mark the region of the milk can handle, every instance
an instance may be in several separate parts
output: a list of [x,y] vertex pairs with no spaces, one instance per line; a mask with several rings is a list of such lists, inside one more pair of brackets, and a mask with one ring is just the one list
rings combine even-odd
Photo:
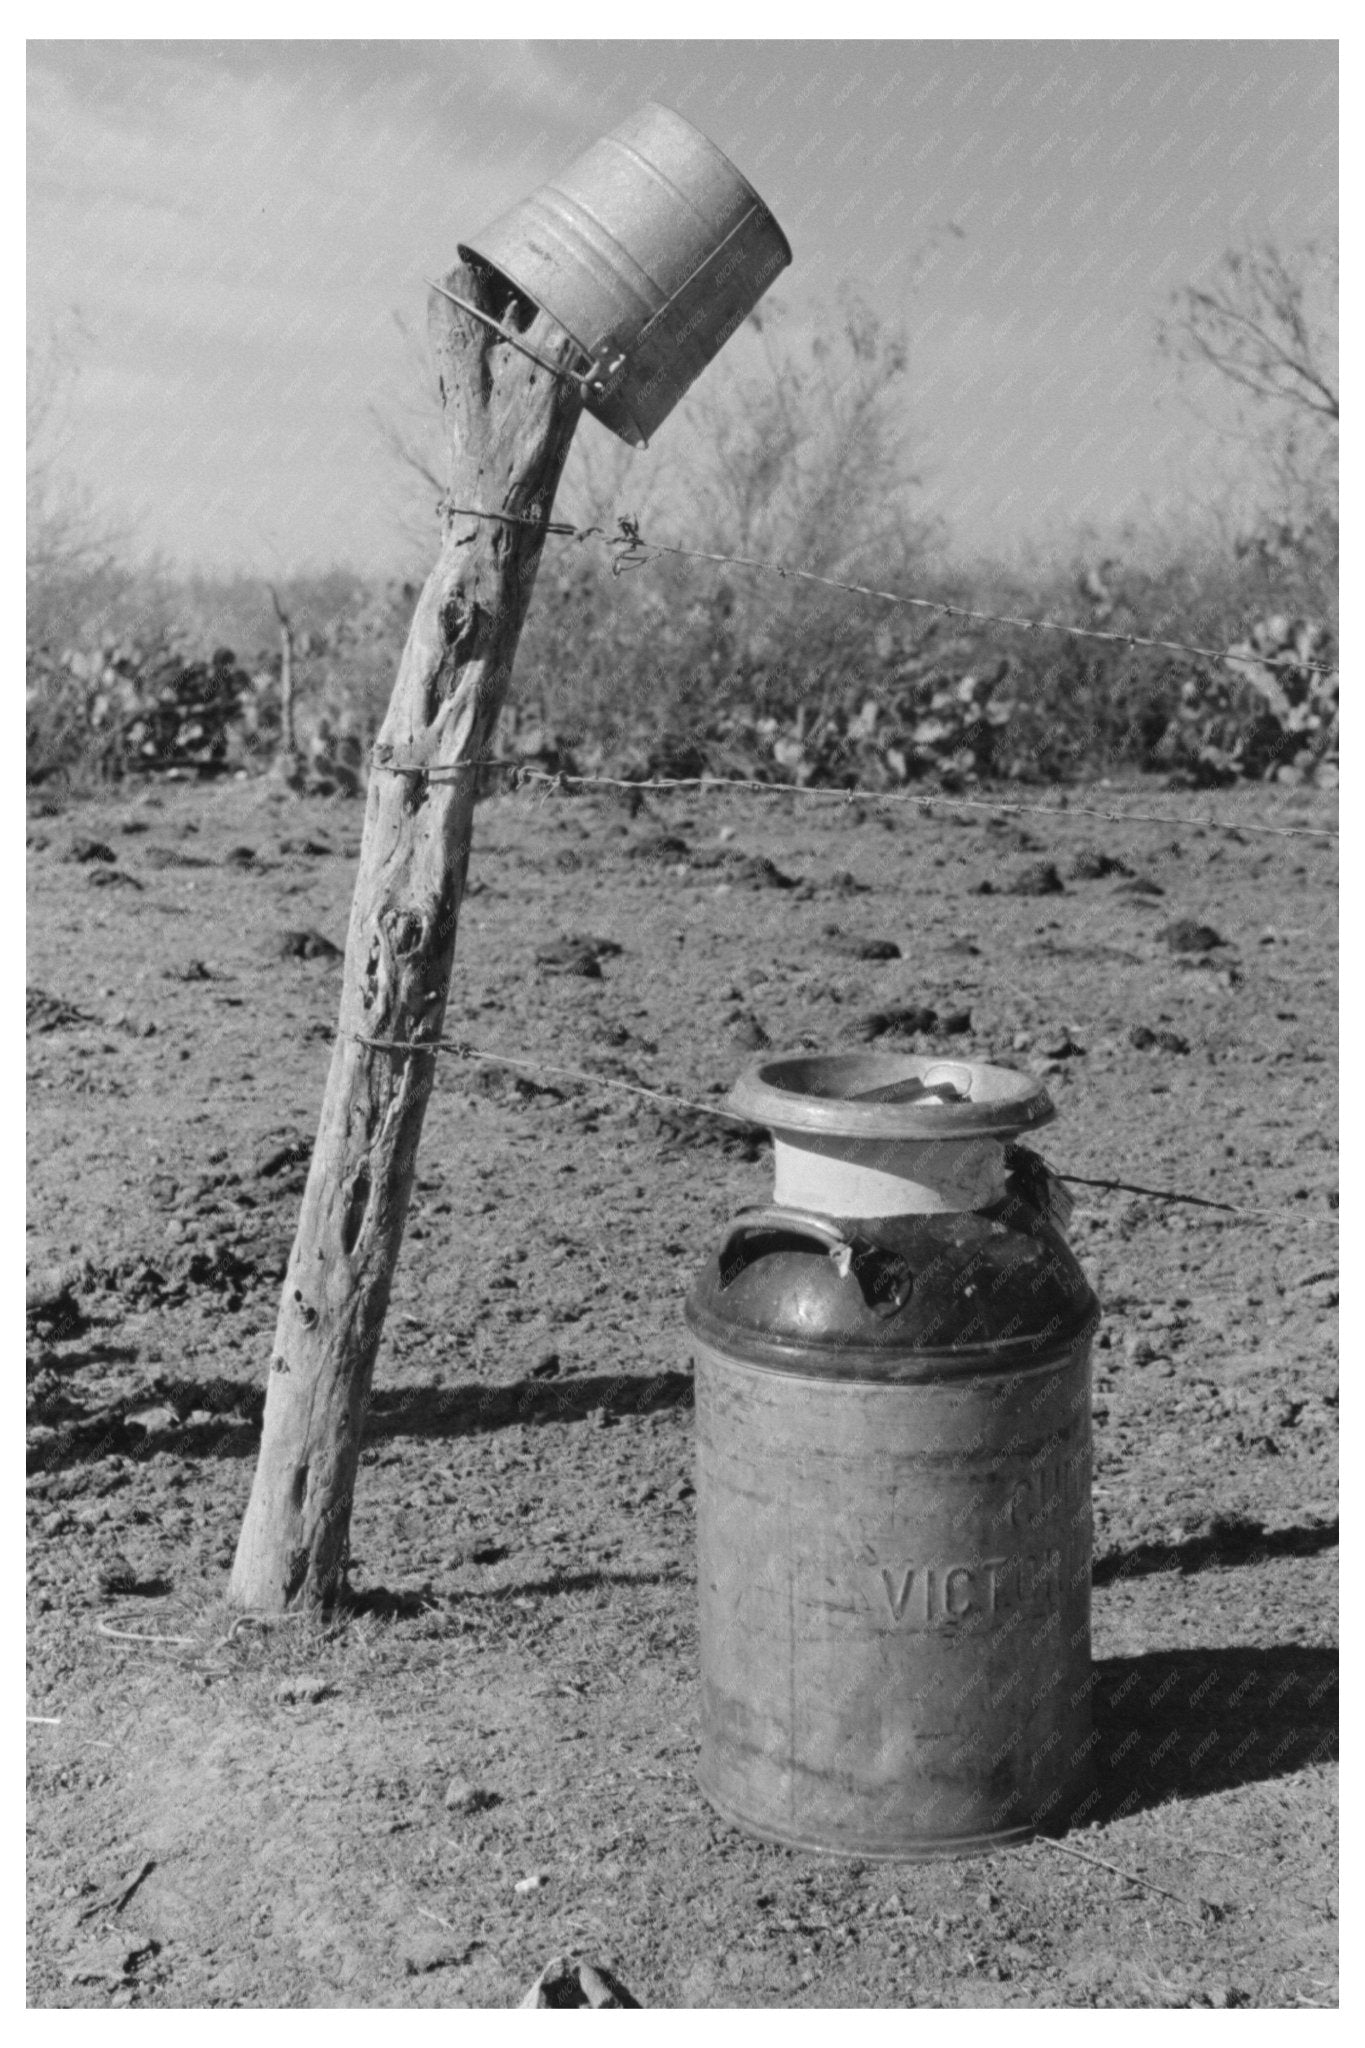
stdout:
[[[809,1237],[824,1245],[841,1278],[847,1280],[856,1270],[860,1253],[869,1250],[831,1219],[816,1212],[773,1205],[750,1208],[740,1212],[731,1222],[720,1249],[719,1262],[723,1286],[730,1252],[737,1239],[762,1231],[775,1231]],[[895,1282],[881,1298],[868,1300],[875,1313],[884,1318],[897,1314],[911,1297],[912,1280],[902,1261],[895,1260]]]
[[744,1209],[731,1222],[721,1248],[720,1261],[723,1268],[727,1255],[737,1238],[761,1231],[777,1231],[814,1237],[823,1244],[844,1278],[850,1269],[854,1246],[843,1229],[830,1219],[810,1211],[773,1206],[761,1206]]

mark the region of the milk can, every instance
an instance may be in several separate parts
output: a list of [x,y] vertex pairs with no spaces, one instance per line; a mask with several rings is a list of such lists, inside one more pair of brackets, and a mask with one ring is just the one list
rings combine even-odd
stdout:
[[764,1057],[740,1078],[729,1107],[772,1130],[775,1148],[774,1202],[734,1216],[685,1304],[696,1383],[698,1552],[703,1695],[700,1788],[722,1816],[767,1839],[828,1852],[897,1859],[967,1853],[1070,1822],[1083,1808],[1090,1779],[1090,1349],[1099,1307],[1063,1235],[1067,1202],[1040,1159],[1015,1141],[1055,1115],[1044,1087],[1032,1078],[980,1062],[864,1053]]
[[791,249],[765,203],[720,150],[674,111],[650,101],[557,176],[461,246],[460,255],[489,265],[544,311],[579,345],[584,401],[595,417],[626,441],[643,446],[791,259]]

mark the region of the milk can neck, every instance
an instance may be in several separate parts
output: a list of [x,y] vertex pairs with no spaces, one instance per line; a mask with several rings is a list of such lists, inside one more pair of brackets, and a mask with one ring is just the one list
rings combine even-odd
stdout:
[[935,1139],[869,1139],[774,1131],[775,1163],[774,1201],[782,1207],[803,1208],[839,1218],[876,1217],[980,1210],[1004,1198],[1006,1191],[1005,1137],[993,1135]]

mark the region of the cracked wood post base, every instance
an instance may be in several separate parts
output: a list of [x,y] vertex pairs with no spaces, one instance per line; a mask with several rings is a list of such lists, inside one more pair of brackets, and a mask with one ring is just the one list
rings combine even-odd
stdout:
[[[418,602],[375,758],[470,770],[447,780],[373,770],[345,958],[339,1029],[273,1344],[258,1466],[232,1572],[229,1598],[241,1608],[269,1612],[329,1603],[342,1590],[364,1414],[402,1236],[436,1056],[378,1051],[356,1037],[404,1040],[438,1036],[442,1029],[472,834],[478,758],[489,753],[563,464],[581,408],[579,393],[433,292],[428,311],[439,369],[449,457],[449,503],[537,519],[533,527],[447,514],[439,557]],[[495,281],[459,267],[444,280],[452,290],[510,324]],[[553,363],[570,359],[573,344],[538,314],[525,339]]]

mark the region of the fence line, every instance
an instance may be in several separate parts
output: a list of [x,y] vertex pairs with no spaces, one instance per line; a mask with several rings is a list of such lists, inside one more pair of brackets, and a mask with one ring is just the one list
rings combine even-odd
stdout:
[[1302,660],[1295,656],[1238,655],[1234,652],[1132,633],[989,612],[937,600],[844,581],[793,566],[648,540],[631,517],[618,514],[614,535],[597,526],[579,528],[567,522],[445,504],[446,514],[526,526],[583,543],[596,540],[612,557],[614,575],[643,565],[653,556],[664,555],[756,570],[786,580],[797,580],[899,606],[927,610],[946,617],[1007,626],[1031,632],[1051,632],[1128,647],[1168,651],[1226,663],[1290,669],[1326,675],[1337,675],[1339,664]]
[[1163,814],[1131,811],[1115,812],[1081,805],[1025,804],[1002,799],[972,798],[909,790],[878,791],[862,787],[836,788],[713,776],[638,779],[533,769],[514,759],[492,758],[445,766],[391,761],[375,753],[371,762],[376,771],[425,777],[435,783],[456,781],[461,775],[495,773],[505,776],[509,793],[524,785],[539,785],[569,797],[597,788],[647,795],[686,790],[742,793],[772,797],[790,797],[848,804],[919,804],[927,810],[934,806],[1067,818],[1093,818],[1112,823],[1146,823],[1271,836],[1339,839],[1338,830],[1305,826],[1277,826],[1254,822],[1201,818],[1194,814]]
[[[355,1032],[343,1034],[353,1042],[376,1051],[434,1056],[445,1053],[466,1061],[549,1075],[603,1091],[626,1094],[677,1110],[689,1111],[748,1129],[756,1128],[752,1119],[716,1105],[608,1075],[592,1073],[523,1054],[506,1054],[471,1045],[465,1041],[440,1037],[426,1040],[388,1039]],[[1111,1178],[1097,1179],[1050,1170],[1063,1183],[1109,1191],[1118,1191],[1177,1204],[1213,1209],[1236,1219],[1262,1222],[1295,1215],[1290,1209],[1251,1209],[1206,1197],[1147,1187]],[[1299,1223],[1337,1223],[1336,1213],[1294,1217]]]
[[[378,745],[371,760],[376,772],[423,777],[434,783],[454,782],[462,776],[501,775],[509,792],[529,785],[567,796],[605,789],[637,796],[685,791],[805,798],[835,803],[905,804],[1062,818],[1091,818],[1118,825],[1134,823],[1290,838],[1339,839],[1332,828],[1207,819],[1190,814],[1103,810],[1094,806],[1022,803],[1000,798],[952,796],[936,792],[817,787],[720,776],[635,778],[553,772],[498,757],[453,764],[395,761]],[[752,569],[896,605],[925,609],[948,617],[1182,654],[1216,662],[1333,675],[1337,666],[1285,656],[1264,658],[1146,636],[997,614],[863,585],[756,559],[647,541],[632,518],[618,517],[616,534],[594,527],[446,504],[446,516],[493,520],[600,545],[612,555],[613,574],[640,566],[657,554]],[[540,1075],[745,1127],[752,1121],[718,1106],[664,1090],[522,1054],[501,1053],[453,1039],[390,1039],[348,1032],[351,1041],[372,1050],[402,1055],[451,1055],[465,1061]],[[1060,1182],[1211,1210],[1234,1221],[1266,1222],[1291,1217],[1298,1223],[1337,1224],[1336,1213],[1299,1215],[1288,1209],[1256,1209],[1118,1180],[1056,1173]]]

